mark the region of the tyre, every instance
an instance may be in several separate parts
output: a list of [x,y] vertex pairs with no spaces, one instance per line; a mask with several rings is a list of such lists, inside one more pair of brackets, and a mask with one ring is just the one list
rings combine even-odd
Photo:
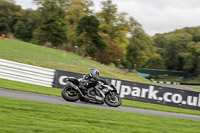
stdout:
[[74,102],[80,99],[80,93],[76,90],[69,86],[67,86],[63,88],[61,94],[64,99],[68,101]]
[[112,96],[109,92],[105,97],[105,103],[109,106],[113,107],[117,107],[120,106],[122,102],[120,97],[115,93],[112,94]]

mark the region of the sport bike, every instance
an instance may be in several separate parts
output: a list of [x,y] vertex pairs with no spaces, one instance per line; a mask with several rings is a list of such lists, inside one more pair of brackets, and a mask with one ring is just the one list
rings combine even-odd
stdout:
[[67,84],[62,90],[61,94],[64,99],[68,101],[74,102],[79,100],[85,102],[90,102],[99,104],[103,104],[105,103],[109,106],[113,107],[117,107],[121,105],[122,102],[121,99],[117,93],[117,91],[115,87],[111,84],[109,82],[105,83],[101,82],[102,81],[97,81],[90,83],[87,84],[87,88],[82,87],[86,82],[84,79],[80,78],[81,79],[72,78],[68,78],[67,80]]

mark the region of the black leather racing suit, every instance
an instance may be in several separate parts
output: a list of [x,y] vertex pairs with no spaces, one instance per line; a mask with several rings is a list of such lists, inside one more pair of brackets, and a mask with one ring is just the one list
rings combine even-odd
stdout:
[[98,81],[100,81],[104,83],[105,84],[109,84],[106,80],[102,79],[98,76],[96,75],[88,74],[83,77],[83,78],[85,82],[83,86],[84,86],[85,90],[88,86],[88,85],[94,83],[94,85],[90,87],[95,87],[95,83]]

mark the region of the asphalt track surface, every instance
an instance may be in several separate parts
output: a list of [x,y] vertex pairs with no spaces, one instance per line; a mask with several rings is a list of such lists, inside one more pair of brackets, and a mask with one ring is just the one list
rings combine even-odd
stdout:
[[121,111],[128,112],[145,114],[163,116],[168,117],[172,117],[185,119],[200,120],[200,116],[193,115],[183,114],[174,113],[166,112],[151,110],[136,108],[123,106],[117,107],[110,107],[104,104],[105,105],[99,105],[87,103],[79,102],[69,102],[65,101],[62,97],[51,96],[47,95],[33,93],[18,91],[5,89],[1,89],[0,87],[0,97],[6,97],[18,99],[25,100],[43,102],[55,104],[63,104],[77,106],[91,107],[95,108],[111,110]]

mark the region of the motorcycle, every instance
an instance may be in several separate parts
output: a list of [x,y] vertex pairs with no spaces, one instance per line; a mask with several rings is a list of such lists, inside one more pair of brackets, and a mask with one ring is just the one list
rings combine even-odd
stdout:
[[79,100],[85,102],[89,102],[93,103],[102,104],[106,103],[109,106],[113,107],[117,107],[121,105],[122,101],[118,94],[116,89],[113,85],[108,82],[106,84],[100,81],[96,81],[87,85],[87,89],[82,87],[85,82],[84,79],[68,78],[67,80],[67,84],[62,90],[61,94],[63,98],[67,101],[75,102]]

